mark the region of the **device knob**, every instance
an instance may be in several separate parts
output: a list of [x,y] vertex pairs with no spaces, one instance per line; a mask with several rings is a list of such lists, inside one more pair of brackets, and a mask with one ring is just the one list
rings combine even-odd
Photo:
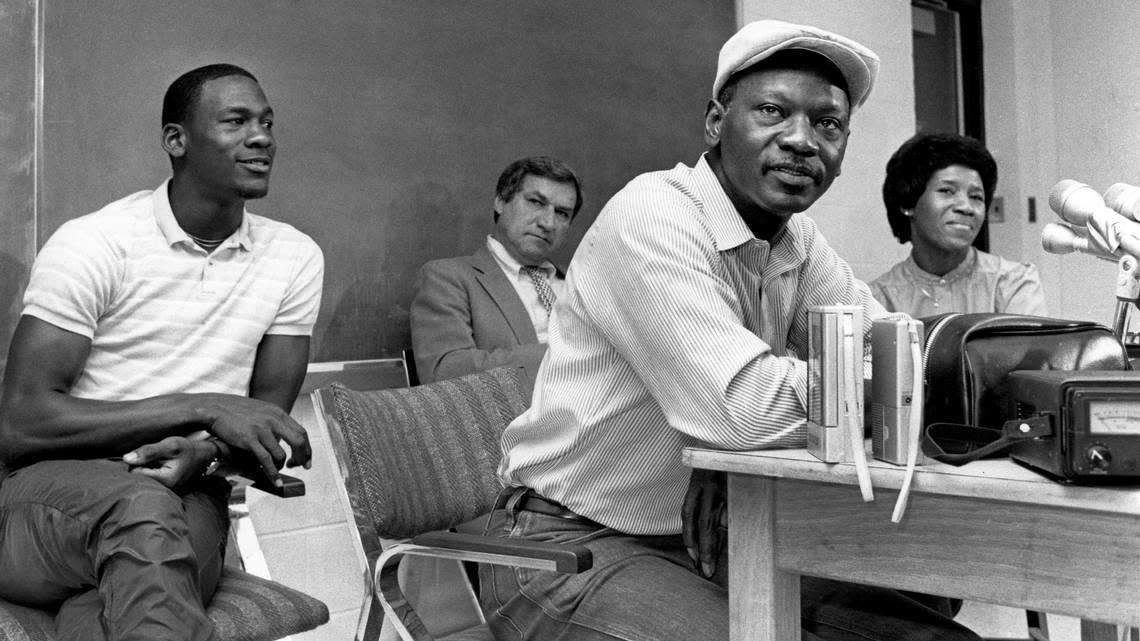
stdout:
[[1086,449],[1086,459],[1091,469],[1098,471],[1107,471],[1111,464],[1112,458],[1111,451],[1106,447],[1102,445],[1093,445]]

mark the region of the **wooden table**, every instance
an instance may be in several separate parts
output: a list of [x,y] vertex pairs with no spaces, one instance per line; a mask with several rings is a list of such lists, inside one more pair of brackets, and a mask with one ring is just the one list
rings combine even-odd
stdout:
[[686,465],[728,472],[731,640],[786,641],[799,638],[799,576],[803,574],[942,595],[1080,617],[1084,641],[1115,639],[1116,624],[1140,626],[1140,488],[1081,487],[1059,484],[1007,460],[978,461],[959,468],[932,462],[916,471],[908,507],[900,524],[889,520],[903,477],[903,468],[872,460],[870,464],[876,499],[868,504],[862,501],[853,464],[824,464],[803,450],[728,452],[691,448],[682,454]]

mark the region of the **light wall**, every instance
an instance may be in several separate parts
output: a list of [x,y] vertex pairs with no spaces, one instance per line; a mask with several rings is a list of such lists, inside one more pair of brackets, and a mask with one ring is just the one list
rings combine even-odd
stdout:
[[[1093,9],[1082,3],[1052,0],[1039,6],[1013,0],[994,3],[1010,13],[1022,68],[1017,72],[1019,108],[1008,114],[1008,122],[1016,123],[1022,140],[1020,157],[1024,167],[1040,166],[1035,187],[1039,203],[1060,178],[1075,178],[1102,192],[1114,182],[1140,183],[1140,68],[1137,64],[1136,34],[1140,29],[1140,6],[1130,0],[1099,0]],[[1107,322],[1114,304],[1115,267],[1084,255],[1046,256],[1040,262],[1049,272],[1048,286],[1059,302],[1058,309],[1068,316]],[[1042,218],[1047,221],[1057,218],[1047,210]],[[1041,221],[1031,232],[1039,234]]]
[[[1050,315],[1110,323],[1114,302],[1115,266],[1084,255],[1055,256],[1042,252],[1039,234],[1045,223],[1058,219],[1048,208],[1048,192],[1061,178],[1075,178],[1102,191],[1115,182],[1140,183],[1140,68],[1136,63],[1135,33],[1140,32],[1140,10],[1133,0],[1101,0],[1093,11],[1081,3],[1057,0],[1030,3],[1013,0],[983,0],[984,67],[987,144],[1000,164],[997,194],[1005,199],[1005,221],[990,224],[991,250],[1006,257],[1036,264],[1041,271]],[[815,25],[856,39],[879,53],[883,68],[870,100],[855,118],[843,173],[828,194],[809,212],[819,223],[830,243],[850,262],[858,277],[871,280],[906,255],[909,245],[900,247],[890,234],[879,196],[887,157],[915,129],[910,4],[902,0],[738,0],[738,21],[774,18]],[[1036,200],[1036,222],[1029,222],[1029,197]]]

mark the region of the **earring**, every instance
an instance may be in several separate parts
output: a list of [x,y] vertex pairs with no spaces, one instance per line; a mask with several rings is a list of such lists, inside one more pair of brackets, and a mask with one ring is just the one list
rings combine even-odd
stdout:
[[905,217],[912,217],[913,213],[912,214],[912,210],[903,210],[902,212]]

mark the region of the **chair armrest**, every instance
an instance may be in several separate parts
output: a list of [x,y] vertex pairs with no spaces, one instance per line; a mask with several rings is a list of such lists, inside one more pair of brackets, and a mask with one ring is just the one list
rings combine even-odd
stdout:
[[238,469],[228,473],[251,482],[250,486],[267,493],[282,498],[305,496],[306,490],[305,483],[301,479],[285,474],[278,474],[283,484],[279,487],[270,482],[266,476],[258,471]]
[[[284,474],[278,475],[284,485],[279,487],[270,482],[264,475],[258,474],[251,486],[269,494],[284,498],[304,496],[306,492],[305,484],[302,480],[295,477]],[[244,474],[242,474],[243,477],[250,478]]]
[[283,483],[280,487],[272,483],[261,468],[257,461],[252,455],[242,452],[233,452],[224,460],[220,461],[221,466],[217,473],[231,479],[231,484],[234,478],[243,479],[244,482],[238,481],[236,487],[244,488],[249,485],[268,494],[284,498],[302,496],[306,493],[305,484],[301,479],[282,473],[277,474]]
[[398,569],[401,558],[408,555],[433,557],[571,573],[578,573],[592,568],[592,552],[584,546],[438,531],[417,535],[411,543],[401,543],[385,550],[377,559],[373,574],[373,593],[402,641],[434,641],[399,585]]
[[492,563],[496,562],[479,555],[492,555],[496,557],[502,557],[501,564],[514,565],[522,565],[524,560],[544,561],[554,565],[549,568],[562,573],[576,574],[590,569],[592,565],[592,552],[584,546],[536,541],[522,539],[475,535],[441,531],[433,531],[416,536],[412,540],[413,545],[472,553],[472,558],[462,559]]

